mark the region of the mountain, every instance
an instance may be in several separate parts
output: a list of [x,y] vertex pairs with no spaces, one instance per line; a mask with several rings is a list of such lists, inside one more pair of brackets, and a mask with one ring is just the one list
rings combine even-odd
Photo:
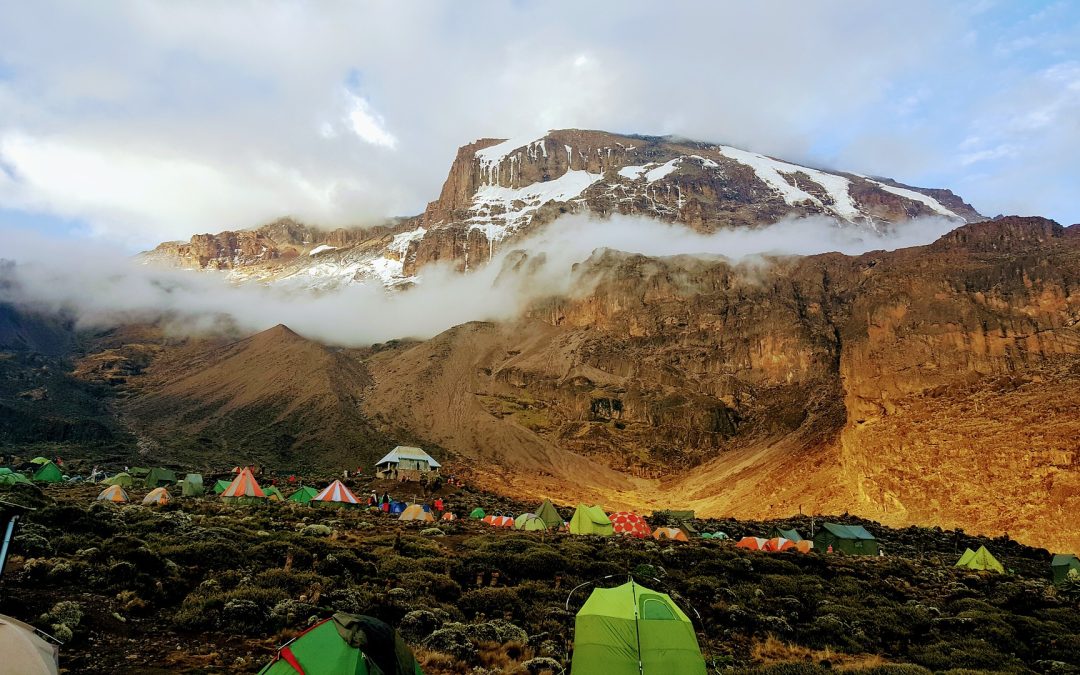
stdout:
[[789,217],[824,216],[848,227],[882,230],[919,216],[941,216],[965,223],[980,219],[979,213],[948,190],[916,188],[887,179],[811,168],[723,145],[663,137],[627,136],[598,131],[562,130],[535,137],[512,139],[483,139],[460,148],[440,194],[421,215],[366,229],[324,231],[287,218],[253,230],[196,235],[188,242],[168,242],[143,255],[145,262],[194,269],[227,270],[231,279],[326,289],[348,283],[378,282],[391,287],[411,282],[420,268],[435,261],[449,261],[462,271],[487,261],[499,249],[567,212],[590,212],[602,218],[613,214],[644,215],[708,232],[727,227],[758,227]]
[[195,457],[204,446],[221,458],[243,454],[285,469],[299,462],[339,466],[346,456],[369,455],[399,439],[424,444],[470,468],[477,482],[519,496],[552,495],[644,509],[680,505],[706,514],[744,517],[850,511],[896,525],[930,523],[1016,537],[1062,550],[1080,548],[1080,534],[1066,524],[1080,506],[1080,286],[1080,227],[1065,228],[1046,219],[1012,217],[965,225],[928,246],[851,256],[836,254],[772,259],[764,266],[690,257],[656,258],[600,250],[583,264],[586,294],[535,303],[519,322],[463,324],[424,342],[392,342],[363,350],[329,350],[280,327],[231,344],[197,341],[169,348],[144,373],[119,386],[130,392],[122,412],[143,435]]

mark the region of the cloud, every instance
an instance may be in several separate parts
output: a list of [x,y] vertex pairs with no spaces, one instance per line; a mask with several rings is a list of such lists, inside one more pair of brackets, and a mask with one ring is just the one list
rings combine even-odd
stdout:
[[284,323],[305,336],[330,344],[360,346],[395,338],[429,337],[455,325],[474,320],[513,320],[533,301],[549,296],[587,293],[590,289],[584,278],[588,265],[579,265],[599,249],[612,249],[653,256],[722,256],[736,262],[764,263],[762,256],[801,255],[834,251],[852,253],[929,243],[956,225],[945,219],[920,219],[888,235],[837,227],[832,220],[821,218],[787,220],[766,228],[726,230],[704,235],[683,227],[643,218],[619,216],[601,220],[582,215],[567,215],[514,247],[498,252],[492,261],[469,274],[459,274],[447,266],[426,266],[417,285],[405,291],[385,291],[380,285],[358,285],[323,293],[256,285],[232,285],[219,273],[170,270],[141,265],[108,247],[59,241],[12,230],[0,230],[0,250],[18,263],[0,277],[0,301],[70,313],[84,325],[106,326],[135,322],[159,321],[179,334],[226,330],[250,333]]
[[[333,227],[418,212],[437,195],[458,146],[482,137],[510,137],[537,128],[590,127],[622,132],[680,135],[744,147],[798,161],[970,190],[992,211],[1009,204],[994,176],[1008,176],[1011,194],[1032,193],[1031,205],[1051,215],[1077,212],[1060,197],[1041,201],[1042,171],[1007,172],[1006,157],[977,167],[992,185],[966,180],[972,170],[958,161],[957,141],[978,132],[969,127],[1000,102],[1025,101],[1047,144],[1078,151],[1062,117],[1037,116],[1055,98],[1050,87],[1027,87],[1052,64],[1036,58],[1067,49],[1075,22],[1067,7],[1042,18],[1000,21],[1009,6],[967,7],[922,0],[900,3],[843,2],[649,3],[619,0],[526,2],[332,2],[315,6],[283,0],[262,3],[166,2],[83,3],[44,0],[0,5],[0,139],[54,155],[76,155],[95,167],[127,166],[99,173],[89,191],[86,178],[54,185],[33,156],[0,154],[17,178],[5,181],[0,206],[80,217],[97,234],[141,247],[200,231],[250,226],[289,213]],[[993,44],[1025,44],[1022,35],[1039,35],[1038,44],[994,56]],[[141,192],[124,183],[143,174],[153,189]],[[964,152],[971,159],[1011,138]],[[180,188],[177,174],[198,176]]]

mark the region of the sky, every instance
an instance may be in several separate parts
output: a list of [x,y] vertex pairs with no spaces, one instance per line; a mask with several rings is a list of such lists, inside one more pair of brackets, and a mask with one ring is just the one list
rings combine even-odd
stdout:
[[671,134],[732,145],[811,165],[894,178],[913,185],[952,188],[984,214],[1038,214],[1071,224],[1080,220],[1080,3],[978,0],[969,2],[848,0],[727,2],[530,0],[453,2],[121,1],[111,3],[0,0],[0,228],[138,250],[198,233],[251,227],[286,214],[324,226],[361,225],[392,215],[413,215],[436,197],[458,147],[476,139],[571,127],[658,135]]

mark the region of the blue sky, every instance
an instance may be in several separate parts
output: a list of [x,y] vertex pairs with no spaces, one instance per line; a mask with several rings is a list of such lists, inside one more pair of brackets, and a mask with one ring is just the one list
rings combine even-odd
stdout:
[[133,249],[201,232],[252,226],[283,214],[335,227],[419,212],[437,194],[457,147],[480,137],[503,137],[567,126],[683,136],[722,142],[816,165],[892,177],[915,185],[951,188],[985,213],[1043,214],[1068,224],[1080,221],[1080,2],[911,2],[853,1],[725,3],[606,1],[495,2],[221,3],[207,1],[82,3],[0,0],[0,226],[108,241]]

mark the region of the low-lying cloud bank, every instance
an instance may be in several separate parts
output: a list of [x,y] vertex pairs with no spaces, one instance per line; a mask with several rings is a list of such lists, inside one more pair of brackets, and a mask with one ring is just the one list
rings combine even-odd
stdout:
[[[762,256],[807,255],[835,251],[853,255],[880,248],[888,250],[929,243],[955,227],[957,222],[937,217],[907,222],[886,235],[840,227],[827,218],[789,219],[765,228],[723,230],[706,236],[684,227],[643,218],[619,216],[601,220],[585,215],[565,216],[538,233],[495,254],[488,264],[468,274],[459,274],[447,266],[431,266],[422,270],[418,285],[403,291],[387,291],[375,282],[320,293],[270,286],[232,284],[220,273],[161,269],[144,265],[113,250],[90,243],[54,240],[20,230],[0,230],[0,256],[15,263],[0,269],[0,300],[29,308],[70,313],[81,325],[102,327],[141,322],[160,321],[170,330],[185,335],[230,331],[249,334],[283,323],[309,338],[340,346],[361,346],[403,337],[427,338],[453,326],[472,320],[509,320],[519,315],[529,303],[541,297],[587,292],[574,266],[602,247],[651,256],[695,255],[722,256],[736,262]],[[529,264],[518,265],[521,250],[528,256]]]

